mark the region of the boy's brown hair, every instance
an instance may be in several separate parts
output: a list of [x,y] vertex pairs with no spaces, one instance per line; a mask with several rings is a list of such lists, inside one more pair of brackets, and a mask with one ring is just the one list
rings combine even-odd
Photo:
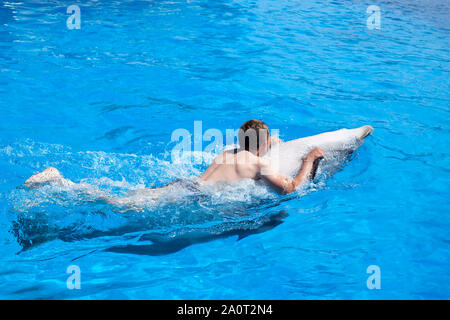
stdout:
[[248,151],[257,151],[264,143],[268,141],[269,135],[269,129],[266,123],[262,121],[258,120],[250,120],[245,122],[244,122],[240,128],[239,133],[239,141],[240,147]]

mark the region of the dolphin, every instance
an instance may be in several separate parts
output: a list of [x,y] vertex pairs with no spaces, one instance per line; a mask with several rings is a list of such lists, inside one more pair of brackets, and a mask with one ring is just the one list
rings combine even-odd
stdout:
[[273,167],[282,174],[289,176],[295,175],[301,166],[304,158],[312,149],[318,147],[324,151],[325,157],[320,163],[321,166],[328,161],[337,159],[342,160],[342,155],[347,156],[361,146],[365,138],[373,132],[373,127],[366,125],[361,127],[352,129],[342,129],[288,141],[275,144],[264,157],[270,161]]

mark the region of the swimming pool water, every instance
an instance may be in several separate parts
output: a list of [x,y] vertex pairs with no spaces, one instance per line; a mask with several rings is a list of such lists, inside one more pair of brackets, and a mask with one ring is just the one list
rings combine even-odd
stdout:
[[[285,1],[254,0],[126,1],[42,1],[1,2],[0,15],[0,297],[8,299],[324,299],[448,299],[450,290],[449,119],[450,84],[449,27],[449,3],[444,1]],[[176,178],[197,176],[207,165],[209,153],[203,163],[182,165],[170,163],[171,133],[180,127],[193,131],[194,121],[201,120],[203,128],[233,129],[249,118],[263,119],[286,140],[347,127],[371,124],[376,131],[340,171],[302,194],[282,197],[249,182],[200,199],[196,198],[125,213],[100,204],[83,202],[74,191],[49,187],[30,192],[19,187],[29,176],[49,166],[56,166],[68,179],[93,183],[118,194],[145,186],[159,186]],[[75,3],[81,8],[81,30],[66,27],[67,7]],[[68,290],[66,268],[76,264],[81,269],[81,290]],[[381,30],[367,28],[367,6],[378,5],[381,11]],[[370,264],[381,269],[381,290],[369,290],[366,283]]]

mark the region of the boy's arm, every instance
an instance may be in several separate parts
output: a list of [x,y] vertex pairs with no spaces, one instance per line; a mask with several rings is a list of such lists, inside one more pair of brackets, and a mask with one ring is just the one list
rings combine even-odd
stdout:
[[302,166],[297,174],[294,178],[287,177],[273,170],[268,162],[264,161],[260,161],[260,177],[269,183],[270,186],[279,192],[286,193],[291,193],[295,191],[297,187],[307,180],[311,174],[313,169],[313,164],[316,159],[323,158],[324,155],[322,149],[316,148],[309,153],[303,162]]

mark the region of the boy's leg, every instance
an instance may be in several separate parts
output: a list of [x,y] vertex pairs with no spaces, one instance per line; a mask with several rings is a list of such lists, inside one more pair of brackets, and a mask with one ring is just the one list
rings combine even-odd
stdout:
[[59,184],[65,186],[70,186],[76,184],[68,179],[63,178],[59,171],[53,167],[49,167],[43,171],[32,176],[25,181],[25,185],[29,187],[36,187],[40,185],[49,184]]
[[57,169],[53,167],[50,167],[32,176],[25,181],[25,186],[32,188],[36,188],[43,185],[51,184],[55,184],[63,186],[71,186],[91,197],[91,202],[94,199],[113,205],[118,206],[136,205],[142,202],[155,201],[163,194],[166,186],[157,188],[149,188],[138,192],[134,192],[130,196],[117,198],[112,198],[105,192],[92,185],[84,183],[75,183],[68,179],[63,178],[63,177]]

